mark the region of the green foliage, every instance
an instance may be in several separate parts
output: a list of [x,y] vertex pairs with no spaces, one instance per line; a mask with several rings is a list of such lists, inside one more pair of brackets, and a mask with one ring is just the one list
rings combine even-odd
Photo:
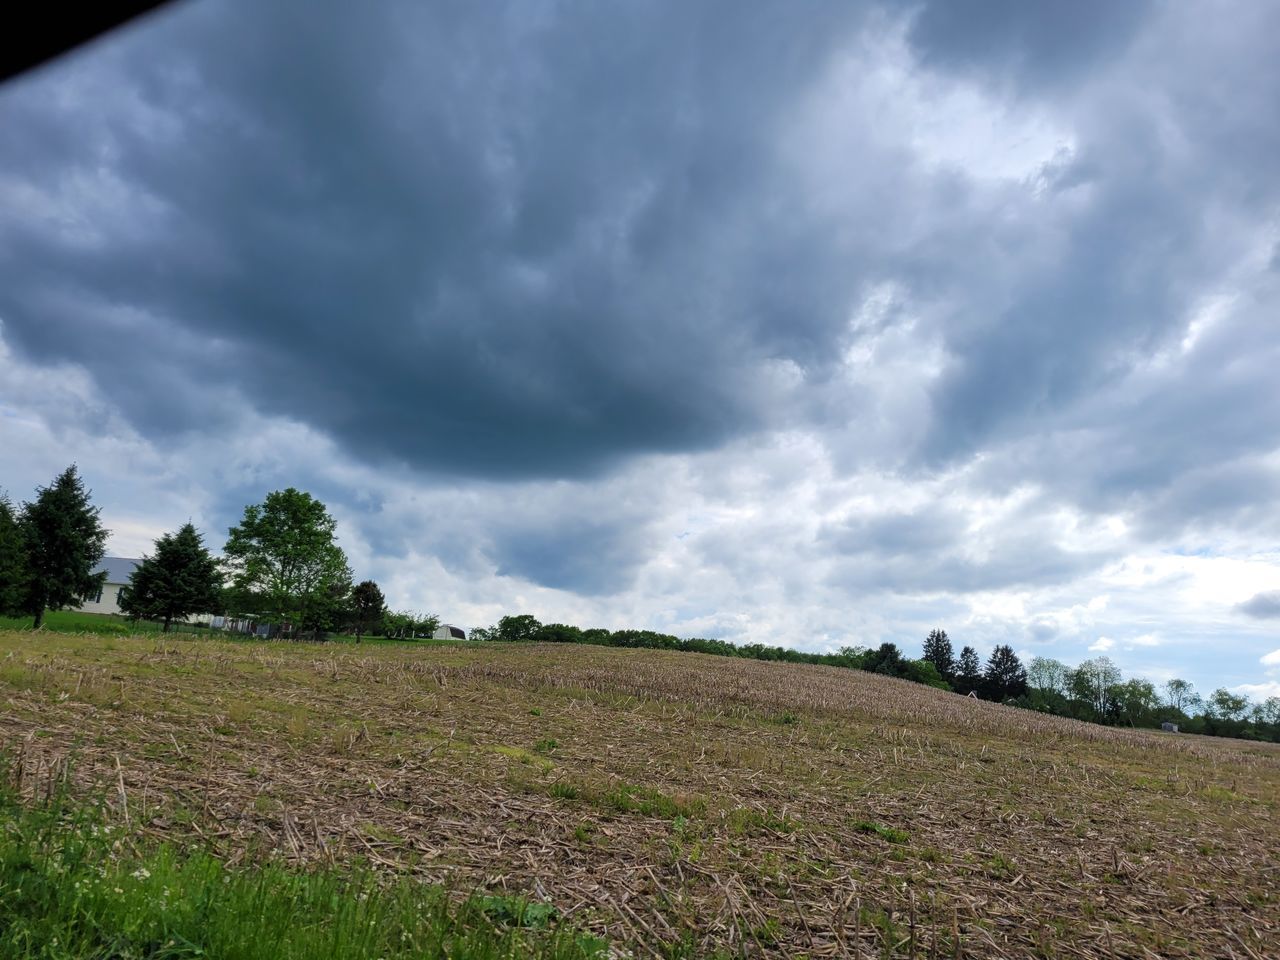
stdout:
[[542,625],[535,617],[529,614],[511,615],[502,617],[496,627],[497,639],[504,642],[529,642],[537,639],[537,635]]
[[184,619],[192,614],[215,612],[221,602],[222,578],[217,563],[204,546],[202,537],[188,521],[174,534],[166,534],[156,540],[154,554],[144,558],[131,575],[128,589],[121,594],[120,605],[123,612],[132,617],[160,621],[166,633],[174,621]]
[[18,514],[7,496],[0,495],[0,616],[17,616],[23,612],[23,600],[28,582],[25,540]]
[[982,684],[982,675],[979,658],[975,649],[971,646],[966,645],[962,649],[957,662],[956,674],[953,685],[957,693],[964,695],[978,691]]
[[423,639],[432,637],[440,622],[439,617],[433,614],[424,614],[419,612],[399,611],[385,611],[382,620],[382,627],[384,635],[389,638],[404,639]]
[[379,628],[386,613],[385,599],[377,584],[370,579],[356,585],[351,594],[351,611],[355,634],[358,643],[363,633]]
[[98,508],[94,507],[73,463],[57,477],[49,487],[38,488],[35,502],[25,504],[19,520],[26,555],[25,574],[19,605],[22,611],[33,617],[37,629],[42,623],[45,611],[74,606],[101,591],[106,574],[92,572],[103,559],[108,532],[100,525]]
[[0,956],[14,960],[86,960],[102,958],[219,958],[223,960],[284,960],[446,957],[474,960],[527,957],[581,960],[606,956],[606,944],[565,925],[552,905],[508,897],[476,897],[455,906],[444,891],[411,878],[387,880],[331,868],[305,871],[274,863],[227,866],[203,851],[183,851],[120,834],[94,808],[72,808],[58,796],[42,807],[22,807],[10,793],[0,794]]
[[910,838],[908,832],[869,821],[857,821],[852,825],[860,832],[872,834],[890,843],[897,844],[903,844],[908,842]]
[[956,664],[951,642],[945,630],[935,628],[929,634],[924,643],[922,660],[932,664],[940,678],[949,682],[954,676],[956,672]]
[[237,602],[245,608],[238,611],[293,624],[296,629],[311,631],[331,629],[345,606],[351,586],[351,574],[345,555],[335,540],[336,523],[323,504],[307,493],[290,488],[268,494],[263,503],[246,506],[240,525],[231,528],[224,552]]
[[997,645],[992,652],[983,674],[980,689],[984,698],[1000,702],[1019,697],[1025,694],[1028,688],[1027,673],[1021,662],[1009,645]]

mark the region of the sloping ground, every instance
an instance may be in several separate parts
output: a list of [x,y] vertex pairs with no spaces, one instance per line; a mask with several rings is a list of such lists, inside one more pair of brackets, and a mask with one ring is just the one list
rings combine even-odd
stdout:
[[315,646],[0,633],[0,746],[20,756],[28,789],[36,789],[72,755],[76,780],[108,789],[119,815],[135,831],[208,843],[232,861],[272,853],[294,861],[365,861],[469,891],[479,886],[550,900],[578,924],[642,955],[664,952],[830,956],[1267,957],[1280,945],[1280,750],[1264,745],[1101,728],[984,703],[856,671],[594,647],[431,646],[336,650]]

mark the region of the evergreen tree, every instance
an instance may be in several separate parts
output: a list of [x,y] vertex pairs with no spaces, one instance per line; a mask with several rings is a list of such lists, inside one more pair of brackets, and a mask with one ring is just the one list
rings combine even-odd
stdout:
[[73,463],[57,477],[49,487],[38,488],[35,502],[25,504],[20,519],[26,554],[25,582],[20,599],[21,611],[34,618],[33,628],[42,626],[45,611],[72,606],[100,593],[107,574],[93,572],[103,559],[108,533],[99,522],[100,510],[91,504],[89,495]]
[[958,661],[953,685],[958,693],[965,695],[978,690],[982,682],[982,675],[980,661],[974,648],[966,645],[962,649]]
[[0,615],[16,616],[21,614],[24,596],[28,579],[26,569],[26,551],[23,534],[18,515],[7,496],[0,496]]
[[1010,646],[997,644],[990,657],[983,675],[981,684],[982,694],[985,698],[999,702],[1025,695],[1028,687],[1026,670]]
[[934,629],[929,634],[924,643],[922,659],[932,664],[941,678],[949,683],[954,679],[956,672],[956,663],[951,642],[945,630]]
[[352,592],[352,610],[357,643],[361,642],[362,632],[375,629],[382,623],[386,612],[385,598],[375,581],[367,580],[356,585]]
[[175,534],[166,534],[155,541],[155,554],[144,558],[131,575],[127,591],[121,593],[120,604],[122,611],[133,617],[162,621],[164,631],[168,632],[173,621],[184,619],[191,614],[215,612],[220,603],[222,577],[216,561],[204,546],[202,538],[189,521]]

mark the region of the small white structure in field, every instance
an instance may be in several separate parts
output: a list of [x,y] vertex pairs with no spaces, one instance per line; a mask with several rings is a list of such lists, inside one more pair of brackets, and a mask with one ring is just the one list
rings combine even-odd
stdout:
[[466,636],[465,631],[459,627],[447,624],[440,624],[435,630],[432,635],[432,639],[443,640],[465,640]]
[[1178,724],[1170,721],[1165,721],[1161,723],[1161,729],[1167,732],[1178,733],[1179,729]]

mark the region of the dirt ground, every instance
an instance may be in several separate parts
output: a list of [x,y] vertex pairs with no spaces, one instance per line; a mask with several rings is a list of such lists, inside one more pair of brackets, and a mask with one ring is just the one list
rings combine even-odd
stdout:
[[853,670],[582,646],[434,645],[335,649],[315,645],[0,632],[0,741],[29,790],[40,789],[68,763],[79,788],[106,791],[118,817],[136,832],[213,847],[233,861],[274,855],[296,862],[361,862],[469,891],[500,890],[553,902],[573,923],[643,954],[900,957],[1278,957],[1280,947],[1280,749],[1266,745],[1092,726],[977,701]]

